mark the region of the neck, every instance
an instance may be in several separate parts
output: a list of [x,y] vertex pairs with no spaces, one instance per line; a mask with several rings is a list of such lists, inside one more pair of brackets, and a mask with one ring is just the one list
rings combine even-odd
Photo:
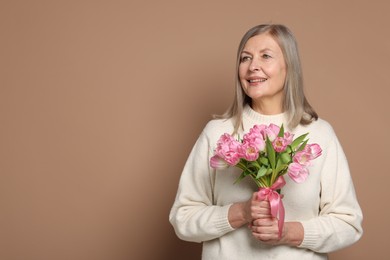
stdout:
[[252,100],[252,104],[251,106],[253,110],[261,114],[266,115],[273,115],[283,113],[283,111],[281,103],[269,102],[265,101],[267,100],[258,101]]

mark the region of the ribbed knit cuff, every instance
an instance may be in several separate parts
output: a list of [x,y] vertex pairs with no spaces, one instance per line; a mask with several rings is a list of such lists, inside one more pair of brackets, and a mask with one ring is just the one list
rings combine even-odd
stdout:
[[228,214],[231,204],[219,207],[217,215],[217,216],[214,223],[216,228],[222,235],[232,231],[235,229],[231,227],[231,226],[228,219]]
[[316,227],[316,222],[314,221],[312,221],[308,220],[310,221],[305,221],[301,222],[302,225],[304,229],[304,238],[302,242],[299,246],[301,248],[311,249],[312,250],[316,247],[320,237],[320,235],[318,232],[318,227]]

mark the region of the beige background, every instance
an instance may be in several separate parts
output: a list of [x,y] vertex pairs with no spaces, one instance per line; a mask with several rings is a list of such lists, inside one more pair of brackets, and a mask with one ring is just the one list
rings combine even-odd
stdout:
[[173,201],[182,167],[200,131],[213,113],[222,113],[232,101],[235,55],[239,40],[246,30],[257,24],[268,22],[284,23],[293,30],[299,42],[308,97],[322,118],[331,122],[339,136],[349,160],[359,200],[364,211],[364,236],[358,243],[346,249],[331,254],[331,259],[382,259],[388,254],[389,186],[389,102],[390,18],[388,1],[331,1],[307,0],[285,1],[171,1],[10,1],[0,0],[0,260],[64,260],[199,259],[201,245],[179,241],[168,221],[168,214]]

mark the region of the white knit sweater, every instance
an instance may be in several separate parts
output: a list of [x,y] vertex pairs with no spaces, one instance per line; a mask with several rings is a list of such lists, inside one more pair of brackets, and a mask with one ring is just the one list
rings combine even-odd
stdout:
[[[304,239],[299,247],[264,245],[253,237],[248,227],[244,226],[233,230],[228,221],[228,210],[233,203],[247,201],[257,189],[251,178],[247,178],[237,184],[233,184],[241,171],[234,166],[222,171],[211,169],[208,162],[213,154],[217,141],[222,134],[234,132],[232,120],[213,120],[208,123],[199,137],[186,163],[181,176],[176,198],[169,217],[178,237],[186,241],[203,242],[202,259],[208,260],[213,259],[242,259],[246,260],[257,259],[300,259],[327,259],[326,253],[348,246],[357,241],[362,236],[362,213],[357,201],[346,158],[338,140],[332,128],[326,121],[320,119],[307,126],[299,126],[292,131],[296,137],[308,132],[309,143],[318,143],[323,150],[322,155],[313,161],[313,165],[309,167],[310,174],[306,181],[300,184],[293,182],[289,177],[285,176],[287,184],[282,188],[283,200],[286,212],[285,221],[300,221],[304,228]],[[268,124],[272,123],[286,126],[285,114],[267,116],[257,113],[246,105],[243,116],[244,132],[248,131],[255,124]]]

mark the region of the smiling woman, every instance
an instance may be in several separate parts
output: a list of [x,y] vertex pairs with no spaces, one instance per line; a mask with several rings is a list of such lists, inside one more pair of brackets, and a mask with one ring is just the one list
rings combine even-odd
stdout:
[[[349,246],[358,240],[362,234],[362,213],[356,197],[345,155],[336,135],[329,123],[319,118],[304,96],[301,68],[296,41],[289,29],[282,25],[265,24],[254,27],[245,34],[238,49],[237,57],[236,92],[234,102],[225,114],[209,122],[204,129],[193,148],[182,173],[175,201],[170,213],[170,220],[178,237],[184,240],[203,243],[202,259],[327,259],[327,253]],[[240,150],[240,138],[249,130],[260,124],[272,127],[276,125],[282,126],[294,136],[300,136],[309,132],[310,141],[323,148],[322,155],[310,167],[310,175],[305,177],[305,182],[296,184],[288,180],[281,190],[285,212],[285,225],[278,225],[279,220],[269,202],[273,198],[258,196],[263,190],[256,192],[256,185],[246,179],[233,185],[234,180],[240,177],[242,173],[238,168],[228,167],[214,168],[210,167],[211,158],[220,143],[219,138],[226,133],[232,134],[234,147],[226,147]],[[270,140],[262,134],[268,143],[264,158],[254,156],[254,164],[261,164],[266,157],[272,155]],[[297,158],[293,158],[288,163],[294,162],[298,167],[302,162]],[[297,178],[304,173],[297,171]],[[283,138],[283,131],[277,135]],[[306,149],[306,142],[300,150]]]
[[[257,53],[248,53],[250,48],[258,48],[258,56],[262,54],[263,63],[263,67],[257,68],[259,70],[264,69],[264,74],[269,70],[267,64],[276,64],[275,60],[278,60],[280,71],[279,79],[284,83],[275,84],[283,88],[283,96],[281,100],[279,99],[276,103],[268,102],[267,106],[258,107],[259,111],[266,109],[271,111],[262,111],[266,114],[272,114],[274,110],[279,110],[280,102],[282,102],[281,109],[288,117],[288,125],[293,128],[300,124],[304,125],[309,124],[314,120],[319,119],[317,114],[306,99],[303,88],[303,79],[301,65],[297,43],[293,34],[286,26],[280,25],[265,24],[253,27],[244,35],[240,43],[237,54],[237,73],[235,98],[233,103],[227,112],[219,118],[236,118],[235,123],[235,132],[237,132],[241,122],[243,109],[245,105],[251,105],[253,108],[253,103],[258,103],[259,99],[253,100],[245,91],[244,85],[242,85],[242,79],[246,80],[244,75],[240,72],[246,69],[242,64],[244,60],[253,59],[252,55]],[[266,102],[266,99],[260,102]],[[249,66],[248,70],[252,69]]]

